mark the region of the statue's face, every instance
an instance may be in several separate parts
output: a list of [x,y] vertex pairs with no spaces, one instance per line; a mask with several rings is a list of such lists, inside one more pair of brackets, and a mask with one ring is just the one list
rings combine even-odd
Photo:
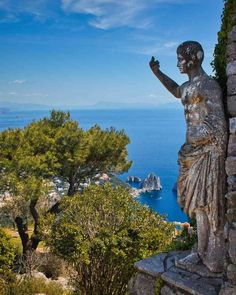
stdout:
[[187,73],[188,71],[188,61],[186,61],[184,57],[182,55],[178,54],[177,57],[178,63],[177,61],[177,66],[179,69],[180,73]]
[[199,66],[199,64],[200,63],[196,62],[196,57],[193,61],[193,59],[186,60],[188,59],[185,58],[180,54],[177,55],[178,63],[177,61],[177,66],[179,69],[181,73],[187,73],[194,68],[195,68]]

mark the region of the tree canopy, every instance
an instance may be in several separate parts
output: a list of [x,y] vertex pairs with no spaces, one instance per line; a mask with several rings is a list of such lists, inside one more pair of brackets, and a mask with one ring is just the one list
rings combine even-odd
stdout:
[[[127,146],[129,139],[123,131],[117,131],[113,128],[103,130],[96,125],[85,131],[79,126],[77,121],[71,119],[70,114],[60,111],[52,111],[49,118],[47,117],[31,123],[22,129],[9,129],[0,133],[0,194],[8,193],[11,197],[8,208],[12,218],[16,224],[23,244],[23,253],[30,249],[36,249],[40,240],[40,216],[46,213],[45,199],[50,201],[52,191],[56,189],[58,182],[65,183],[67,189],[66,194],[71,195],[75,194],[79,189],[80,183],[102,172],[111,173],[121,173],[128,170],[131,164],[127,159]],[[28,224],[33,221],[34,227],[33,234],[29,238],[28,229]]]

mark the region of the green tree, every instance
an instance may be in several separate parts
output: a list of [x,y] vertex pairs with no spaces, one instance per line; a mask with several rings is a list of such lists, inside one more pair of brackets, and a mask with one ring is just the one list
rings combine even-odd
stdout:
[[96,174],[104,172],[109,173],[120,173],[128,170],[132,162],[127,161],[127,151],[126,147],[129,142],[129,138],[125,135],[124,131],[117,131],[113,128],[102,130],[99,126],[95,126],[86,131],[85,131],[77,126],[77,122],[72,122],[66,124],[64,128],[60,129],[55,138],[56,146],[56,150],[59,166],[56,170],[56,175],[64,181],[65,181],[69,184],[68,195],[73,195],[78,191],[79,185],[82,182],[94,177]]
[[[37,206],[39,199],[47,194],[50,186],[50,184],[43,175],[45,169],[43,163],[42,155],[35,152],[30,143],[29,137],[27,139],[28,130],[10,129],[0,133],[0,144],[1,148],[0,153],[0,193],[5,194],[6,193],[11,196],[3,209],[8,213],[15,223],[17,227],[22,243],[24,253],[32,249],[36,249],[39,243],[39,214]],[[33,235],[29,236],[28,225],[29,221],[34,223]]]
[[126,286],[129,279],[133,273],[133,263],[136,261],[153,254],[167,250],[172,240],[174,232],[174,225],[166,222],[163,217],[143,206],[133,199],[128,190],[124,188],[120,187],[113,188],[109,183],[103,186],[91,186],[84,190],[83,194],[77,194],[72,198],[67,197],[63,200],[61,213],[52,223],[50,230],[46,227],[47,236],[46,241],[52,251],[72,264],[77,272],[74,282],[78,294],[111,295],[125,294]]
[[[45,203],[50,201],[52,189],[56,189],[58,181],[62,183],[66,183],[68,188],[66,194],[73,195],[78,191],[80,183],[89,178],[93,178],[97,173],[104,172],[111,173],[109,172],[119,173],[127,171],[131,164],[127,159],[127,146],[129,139],[123,131],[117,131],[113,128],[102,130],[99,126],[95,126],[86,131],[79,127],[77,121],[71,119],[69,113],[58,111],[52,111],[49,118],[46,117],[40,120],[31,123],[23,129],[9,129],[0,133],[0,193],[7,193],[13,197],[8,203],[8,211],[16,224],[22,243],[23,249],[23,253],[36,249],[40,241],[40,218],[46,214],[46,208]],[[33,234],[29,235],[29,223],[33,223]],[[58,202],[51,209],[53,212],[58,206]]]
[[228,39],[228,33],[232,30],[232,26],[236,24],[235,19],[234,20],[232,15],[236,13],[236,1],[234,0],[224,0],[224,7],[221,19],[222,20],[221,29],[218,33],[218,42],[215,47],[214,54],[214,58],[212,62],[212,66],[215,73],[215,77],[216,79],[219,83],[223,90],[224,98],[226,97],[227,88],[226,81],[227,83],[226,66],[226,50]]

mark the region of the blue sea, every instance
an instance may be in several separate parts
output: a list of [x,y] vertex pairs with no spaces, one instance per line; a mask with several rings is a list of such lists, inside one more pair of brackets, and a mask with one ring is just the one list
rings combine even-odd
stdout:
[[[184,116],[182,110],[147,109],[143,110],[75,110],[71,111],[72,118],[78,120],[79,124],[82,128],[87,129],[96,124],[104,128],[112,126],[118,129],[124,129],[131,141],[128,147],[129,155],[129,159],[134,162],[128,173],[121,175],[120,178],[124,181],[128,175],[133,175],[145,178],[151,171],[160,177],[163,190],[154,192],[142,194],[137,198],[141,203],[146,205],[158,212],[167,215],[168,221],[179,221],[183,222],[187,221],[187,217],[182,211],[177,203],[176,193],[172,190],[178,175],[177,155],[180,147],[183,143],[185,139],[185,127]],[[49,111],[21,111],[17,112],[9,112],[4,114],[0,114],[0,131],[9,128],[23,127],[32,121],[49,115]]]

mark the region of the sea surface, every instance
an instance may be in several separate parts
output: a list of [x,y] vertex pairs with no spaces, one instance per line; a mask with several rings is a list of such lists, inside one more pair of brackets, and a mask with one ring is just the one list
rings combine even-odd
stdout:
[[[145,178],[151,171],[160,177],[163,190],[150,193],[144,193],[138,197],[138,201],[156,211],[167,216],[168,221],[178,221],[183,222],[187,221],[187,217],[182,211],[177,203],[176,193],[172,190],[177,179],[178,173],[177,156],[179,150],[185,139],[185,124],[182,110],[160,110],[156,109],[148,110],[75,110],[71,111],[71,117],[77,120],[82,128],[87,129],[96,124],[100,125],[103,129],[112,126],[118,129],[124,129],[131,141],[128,147],[129,155],[129,159],[134,162],[128,173],[121,175],[120,178],[124,181],[128,175],[133,175]],[[18,112],[11,112],[0,114],[0,131],[9,128],[23,127],[33,121],[49,115],[49,111],[20,111]]]

